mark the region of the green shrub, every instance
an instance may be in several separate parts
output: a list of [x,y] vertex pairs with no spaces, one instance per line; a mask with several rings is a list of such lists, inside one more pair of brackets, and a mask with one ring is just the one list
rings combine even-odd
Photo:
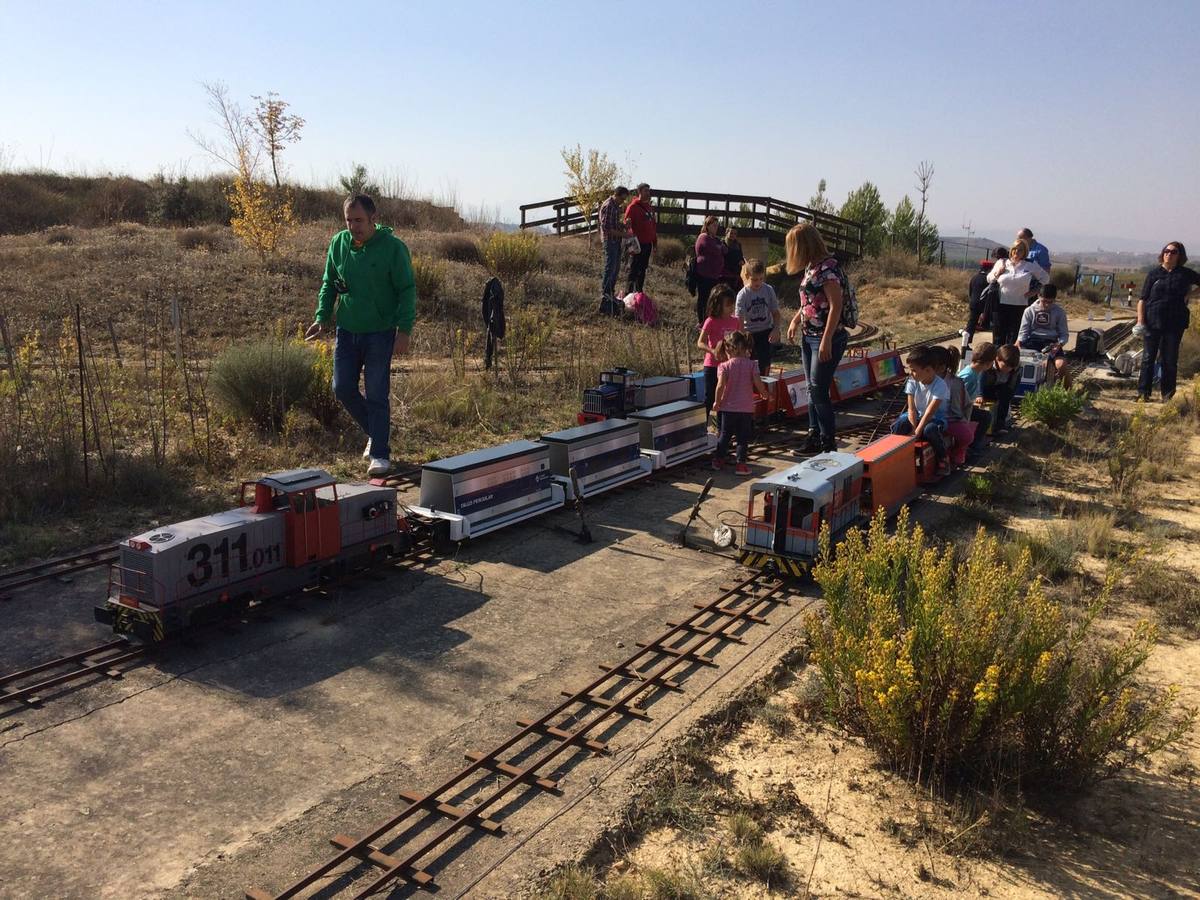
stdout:
[[446,265],[442,261],[421,255],[417,255],[412,258],[413,273],[416,285],[418,302],[433,300],[440,296],[445,284],[446,276]]
[[1083,410],[1086,398],[1082,390],[1065,388],[1059,383],[1025,395],[1021,398],[1020,411],[1022,417],[1043,424],[1052,429],[1060,429]]
[[686,256],[686,249],[682,242],[673,238],[660,238],[657,242],[655,252],[655,261],[658,265],[666,267],[676,266],[682,263]]
[[747,812],[736,812],[730,818],[728,824],[728,830],[735,843],[740,845],[750,843],[761,843],[764,837],[762,828]]
[[1130,568],[1130,595],[1133,600],[1155,608],[1163,621],[1168,624],[1194,630],[1200,627],[1200,587],[1191,573],[1171,567],[1165,560],[1143,556],[1135,559]]
[[648,897],[652,900],[705,900],[708,894],[697,877],[693,874],[676,871],[650,868],[644,871],[643,876],[647,889]]
[[250,422],[268,432],[277,433],[282,429],[288,412],[311,396],[315,375],[316,351],[306,344],[296,341],[261,340],[256,342],[231,347],[220,354],[213,363],[210,386],[214,397],[235,419]]
[[972,473],[967,476],[964,486],[964,492],[967,498],[975,502],[986,503],[992,499],[994,492],[994,486],[992,480],[988,475],[981,473]]
[[522,281],[539,267],[541,263],[539,241],[535,235],[521,232],[493,232],[482,246],[482,254],[487,267],[503,281],[517,283]]
[[1143,622],[1119,644],[1100,646],[1092,638],[1092,626],[1108,595],[1103,591],[1077,625],[1068,624],[1059,606],[1047,600],[1033,575],[1027,551],[1012,567],[1001,559],[996,540],[979,531],[961,564],[951,550],[929,546],[920,527],[910,528],[906,509],[889,535],[884,514],[876,515],[867,533],[853,528],[833,557],[827,529],[814,576],[824,591],[825,613],[808,621],[813,657],[824,679],[830,711],[842,724],[862,735],[897,767],[925,781],[1011,787],[1020,780],[1028,786],[1079,786],[1115,771],[1179,739],[1195,720],[1195,711],[1176,712],[1176,690],[1146,692],[1134,681],[1155,644],[1155,630]]
[[769,886],[783,884],[788,880],[789,868],[786,856],[778,848],[766,841],[760,841],[756,843],[746,843],[738,849],[734,861],[736,868],[748,877],[761,881]]
[[439,241],[439,252],[443,258],[452,261],[475,265],[483,265],[483,256],[478,243],[474,238],[466,235],[447,235]]

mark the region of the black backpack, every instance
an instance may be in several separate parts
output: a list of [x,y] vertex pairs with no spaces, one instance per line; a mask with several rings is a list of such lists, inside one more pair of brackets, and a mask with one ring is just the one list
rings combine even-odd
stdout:
[[685,266],[684,284],[690,295],[696,296],[698,289],[698,281],[696,271],[696,260],[694,255],[688,255]]

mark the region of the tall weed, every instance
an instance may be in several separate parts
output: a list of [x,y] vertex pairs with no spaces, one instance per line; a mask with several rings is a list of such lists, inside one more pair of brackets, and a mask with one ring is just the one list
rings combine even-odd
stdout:
[[826,614],[809,619],[808,629],[832,714],[845,725],[861,733],[897,767],[919,780],[1009,787],[1019,781],[1032,786],[1080,786],[1110,774],[1173,742],[1192,726],[1195,710],[1177,711],[1176,689],[1154,692],[1142,689],[1136,679],[1155,642],[1155,630],[1143,622],[1128,638],[1113,646],[1099,646],[1091,630],[1108,592],[1092,603],[1082,621],[1072,626],[1045,596],[1033,575],[1028,551],[1012,566],[1002,559],[996,540],[979,531],[960,565],[951,550],[928,545],[921,527],[911,528],[905,511],[890,535],[881,513],[866,532],[853,528],[834,556],[827,531],[822,538],[823,551],[813,574],[825,593]]

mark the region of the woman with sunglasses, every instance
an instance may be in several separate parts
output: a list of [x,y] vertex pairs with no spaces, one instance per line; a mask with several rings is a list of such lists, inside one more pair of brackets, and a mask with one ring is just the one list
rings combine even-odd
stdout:
[[1161,364],[1160,390],[1163,400],[1169,399],[1175,394],[1179,351],[1182,337],[1189,324],[1188,296],[1200,283],[1200,274],[1185,266],[1187,255],[1183,243],[1175,241],[1167,244],[1160,253],[1161,265],[1147,275],[1137,307],[1137,326],[1133,331],[1143,337],[1144,347],[1138,386],[1139,398],[1150,401],[1156,362]]

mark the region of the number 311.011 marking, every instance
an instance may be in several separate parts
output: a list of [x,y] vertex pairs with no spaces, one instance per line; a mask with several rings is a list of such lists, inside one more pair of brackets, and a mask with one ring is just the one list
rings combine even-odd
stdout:
[[231,550],[235,555],[234,560],[238,572],[243,573],[250,569],[256,569],[268,563],[278,563],[280,559],[280,544],[248,550],[248,535],[244,532],[230,544],[228,536],[215,546],[204,543],[196,543],[187,553],[186,558],[194,564],[194,570],[186,576],[188,583],[195,588],[207,583],[214,576],[214,561],[219,564],[221,578],[229,578]]

